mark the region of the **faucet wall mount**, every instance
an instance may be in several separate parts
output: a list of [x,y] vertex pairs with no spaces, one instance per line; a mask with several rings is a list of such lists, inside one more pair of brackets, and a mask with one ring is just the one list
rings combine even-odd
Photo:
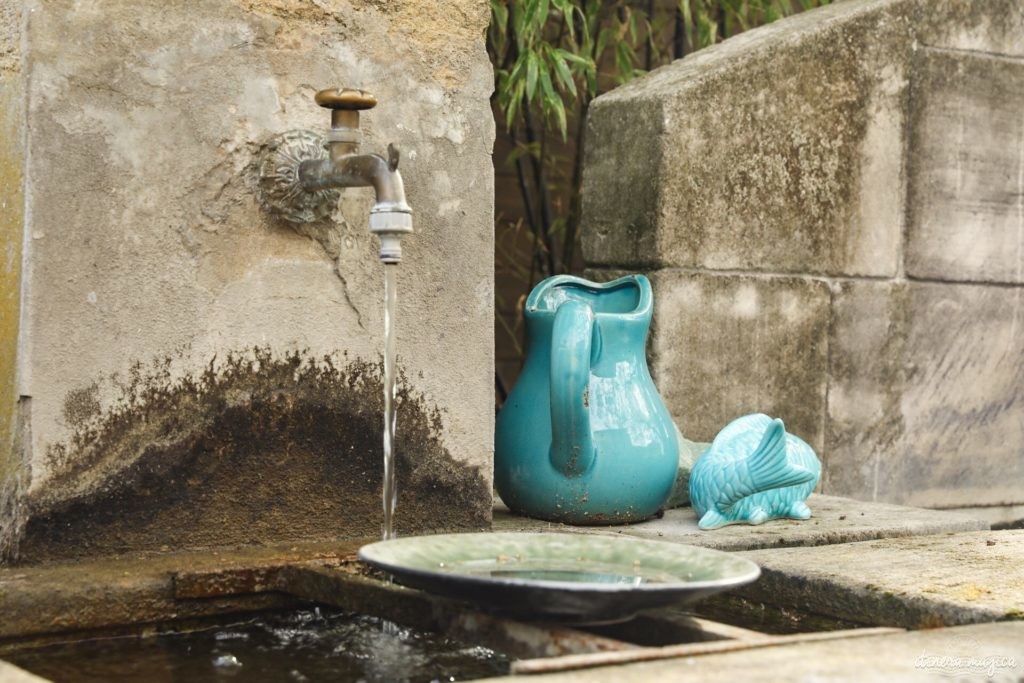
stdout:
[[262,207],[269,213],[286,222],[300,224],[322,221],[330,218],[337,206],[340,196],[339,190],[330,188],[313,190],[307,189],[300,180],[299,169],[304,160],[328,160],[327,143],[323,135],[309,130],[297,129],[281,134],[270,140],[262,151],[259,163],[258,193]]
[[274,138],[265,148],[259,163],[260,175],[258,185],[261,204],[268,212],[288,222],[305,223],[328,219],[336,207],[340,189],[350,187],[374,187],[376,200],[369,217],[369,229],[381,238],[380,260],[385,263],[398,263],[401,259],[401,236],[412,231],[412,212],[405,199],[404,185],[398,169],[400,155],[395,145],[389,145],[387,158],[377,154],[357,154],[362,132],[359,128],[359,112],[377,105],[374,96],[364,91],[352,89],[328,89],[319,91],[314,98],[317,104],[331,110],[331,127],[325,137],[308,130],[289,131]]

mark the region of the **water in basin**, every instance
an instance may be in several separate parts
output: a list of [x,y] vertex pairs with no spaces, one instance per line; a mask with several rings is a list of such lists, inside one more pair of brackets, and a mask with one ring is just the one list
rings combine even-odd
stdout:
[[398,627],[384,629],[379,618],[353,614],[331,608],[323,607],[268,613],[202,630],[147,637],[104,638],[52,645],[5,654],[4,659],[57,683],[71,682],[100,683],[175,681],[198,683],[232,680],[250,682],[406,682],[455,681],[507,674],[508,659],[488,649]]

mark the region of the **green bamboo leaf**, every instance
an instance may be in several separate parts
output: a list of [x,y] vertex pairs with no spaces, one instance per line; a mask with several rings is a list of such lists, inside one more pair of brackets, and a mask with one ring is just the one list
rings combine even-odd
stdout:
[[553,108],[556,116],[556,121],[563,140],[564,142],[567,138],[567,120],[565,108],[563,101],[560,99],[556,98]]
[[533,101],[536,91],[538,81],[539,61],[536,53],[530,52],[527,56],[526,81],[526,97],[528,101]]
[[553,51],[550,55],[550,60],[554,68],[556,75],[564,90],[568,91],[574,98],[577,94],[577,89],[568,65],[564,59],[556,52]]
[[512,21],[512,29],[516,39],[516,45],[521,53],[525,45],[524,41],[526,32],[525,23],[526,25],[527,14],[524,7],[513,1],[510,8],[510,14]]
[[523,17],[523,31],[524,33],[534,24],[537,11],[539,7],[539,0],[526,0],[522,3],[523,7],[522,13]]
[[524,96],[525,88],[525,81],[519,81],[513,86],[509,92],[509,99],[506,108],[506,121],[507,127],[510,131],[514,126],[514,122],[517,115]]
[[502,0],[492,0],[491,3],[492,14],[495,26],[502,35],[507,31],[508,19],[508,9]]
[[596,96],[597,92],[597,82],[596,69],[592,70],[588,70],[586,74],[587,88],[588,94],[592,97]]
[[521,52],[518,57],[510,72],[510,82],[513,83],[517,82],[523,79],[525,72],[527,59],[530,52]]
[[616,68],[617,72],[616,76],[619,83],[623,83],[629,80],[631,69],[631,64],[624,50],[625,43],[618,43],[615,48],[615,52]]
[[545,101],[552,100],[561,101],[554,89],[548,70],[546,68],[540,70],[539,78]]
[[592,60],[587,59],[579,55],[564,49],[559,48],[554,51],[562,59],[575,64],[586,68],[592,64]]
[[575,6],[571,0],[552,0],[552,4],[562,13],[563,19],[569,35],[569,40],[574,43],[576,40],[575,17]]
[[679,5],[679,9],[682,16],[684,24],[688,31],[694,26],[691,0],[680,0]]

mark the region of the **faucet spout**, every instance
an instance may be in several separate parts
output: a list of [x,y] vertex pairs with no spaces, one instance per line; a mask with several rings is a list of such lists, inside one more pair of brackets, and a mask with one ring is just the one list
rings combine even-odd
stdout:
[[412,232],[412,212],[406,200],[403,180],[397,167],[399,156],[398,151],[393,145],[389,145],[387,159],[377,154],[357,154],[337,149],[344,144],[350,149],[347,143],[330,142],[331,152],[328,158],[302,161],[299,168],[299,179],[304,190],[311,192],[328,189],[356,187],[373,187],[377,199],[370,213],[369,230],[379,235],[381,240],[380,260],[385,263],[398,263],[401,259],[400,235]]
[[373,187],[376,194],[375,208],[393,207],[397,211],[410,212],[405,196],[404,184],[396,163],[393,168],[388,160],[377,154],[367,154],[361,155],[352,153],[320,159],[303,161],[299,168],[299,177],[305,191],[313,191],[332,188]]

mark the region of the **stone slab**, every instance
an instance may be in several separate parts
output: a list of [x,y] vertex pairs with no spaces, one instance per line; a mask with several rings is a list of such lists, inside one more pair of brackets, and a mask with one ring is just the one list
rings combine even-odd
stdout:
[[842,282],[835,289],[830,342],[827,444],[823,452],[825,492],[927,507],[962,507],[1024,503],[1024,330],[1024,288],[935,283]]
[[240,548],[200,552],[139,553],[105,558],[28,567],[0,568],[0,641],[5,641],[94,629],[108,629],[155,622],[284,607],[294,604],[295,599],[278,593],[230,595],[230,591],[199,599],[175,599],[174,575],[179,572],[194,574],[236,568],[255,568],[313,561],[327,564],[354,560],[359,546],[366,541],[345,540],[323,543],[298,543],[293,545]]
[[597,98],[590,108],[583,190],[583,254],[589,264],[852,274],[879,276],[896,274],[902,212],[903,162],[892,150],[902,148],[903,104],[906,90],[905,57],[914,30],[914,2],[843,2],[754,30],[688,56]]
[[[868,0],[836,3],[747,32],[676,61],[597,98],[590,108],[583,188],[583,255],[592,266],[671,267],[885,277],[900,275],[907,174],[902,152],[907,146],[910,88],[929,80],[914,64],[922,46],[973,51],[981,62],[984,53],[1021,56],[1024,21],[1015,0]],[[996,114],[1006,121],[989,131],[985,123],[963,140],[1007,144],[983,160],[994,174],[989,193],[1003,209],[1014,205],[1021,123],[1011,121],[1022,97],[1008,65],[1003,76],[982,76],[976,115]],[[932,136],[931,149],[955,159],[957,128]],[[950,87],[932,89],[940,113],[949,94],[962,101],[964,78],[953,75]],[[997,238],[981,249],[998,249],[1001,236]],[[1000,262],[1011,262],[1017,244]],[[968,153],[977,160],[987,149]],[[976,215],[968,223],[984,228]],[[938,62],[934,73],[945,78]]]
[[915,628],[1006,620],[1024,620],[1024,530],[1006,530],[930,535],[911,538],[890,538],[819,548],[762,549],[745,555],[762,566],[762,579],[740,591],[747,597],[864,624]]
[[667,510],[663,518],[631,525],[604,527],[573,527],[513,515],[503,504],[496,507],[493,519],[493,531],[542,531],[628,535],[647,539],[695,545],[729,551],[806,546],[829,546],[879,538],[917,536],[988,529],[987,523],[956,513],[865,502],[813,493],[808,502],[814,516],[806,521],[774,520],[758,526],[734,525],[711,531],[698,530],[696,513],[689,507]]
[[833,297],[829,345],[829,380],[826,445],[822,457],[823,463],[822,488],[830,493],[870,500],[892,493],[892,489],[885,485],[888,468],[908,456],[895,446],[901,434],[902,385],[905,374],[904,357],[906,318],[906,285],[880,281],[848,281],[837,284]]
[[42,678],[6,662],[0,661],[0,683],[46,683],[47,679]]
[[1024,283],[1024,119],[1019,115],[1024,108],[1024,59],[969,52],[922,49],[914,61],[910,107],[909,177],[906,270],[910,276],[945,280]]
[[727,423],[747,413],[762,412],[783,419],[788,429],[820,452],[823,446],[827,371],[830,292],[826,283],[810,278],[735,276],[691,273],[679,270],[660,270],[650,274],[655,294],[655,314],[649,349],[651,371],[660,392],[686,438],[709,442]]
[[[546,683],[620,683],[624,681],[700,681],[704,683],[732,683],[736,681],[774,683],[781,680],[816,682],[884,683],[905,682],[935,683],[940,680],[966,680],[1016,682],[1024,673],[1024,623],[999,623],[844,639],[839,641],[812,642],[693,657],[688,657],[543,675],[532,675],[528,680]],[[489,679],[481,683],[513,680],[513,678]]]

